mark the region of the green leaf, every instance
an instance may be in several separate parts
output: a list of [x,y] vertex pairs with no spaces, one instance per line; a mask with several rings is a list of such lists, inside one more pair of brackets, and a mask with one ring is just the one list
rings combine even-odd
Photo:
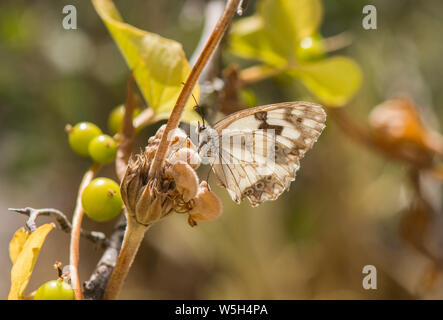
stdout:
[[[156,114],[156,118],[168,118],[186,79],[190,71],[190,67],[186,59],[184,52],[180,43],[134,27],[128,24],[124,23],[117,9],[111,0],[93,0],[92,2],[97,12],[105,24],[125,59],[127,64],[133,72],[137,83],[146,101]],[[187,104],[183,116],[183,120],[188,122],[199,119],[198,114],[193,110],[194,104],[192,99]],[[199,89],[197,85],[193,91],[194,96],[198,99],[199,95]]]
[[287,64],[286,57],[275,50],[265,34],[263,28],[263,21],[261,17],[257,16],[246,17],[235,22],[232,27],[232,32],[230,36],[230,50],[237,55],[246,58],[251,58],[260,60],[270,65],[278,67]]
[[[13,247],[12,255],[10,251],[11,258],[14,262],[11,272],[11,288],[8,296],[8,300],[18,300],[22,299],[28,283],[33,271],[35,263],[38,257],[41,248],[49,232],[56,227],[51,223],[49,224],[45,224],[36,229],[33,233],[27,236],[22,231],[18,230],[11,241],[10,248]],[[21,246],[21,251],[16,249]]]
[[353,96],[360,87],[362,78],[361,72],[359,66],[350,58],[339,56],[334,57],[311,63],[304,64],[292,69],[289,73],[299,78],[306,87],[319,98],[322,103],[329,107],[337,107],[345,105]]
[[231,51],[235,54],[247,58],[256,58],[270,65],[280,67],[286,64],[294,63],[295,55],[295,51],[299,43],[302,39],[315,33],[321,24],[323,13],[323,8],[320,0],[262,0],[259,4],[257,12],[254,16],[238,20],[233,26],[230,41]]

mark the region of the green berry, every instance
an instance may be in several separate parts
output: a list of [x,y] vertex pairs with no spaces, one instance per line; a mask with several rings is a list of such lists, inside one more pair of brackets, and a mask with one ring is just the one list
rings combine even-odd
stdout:
[[[123,121],[125,109],[124,105],[120,105],[112,110],[109,116],[108,121],[108,127],[111,133],[115,134],[119,132]],[[141,112],[139,108],[135,108],[133,115],[133,119],[134,118],[141,113],[139,112]]]
[[90,182],[88,186],[84,189],[81,200],[82,200],[82,205],[85,212],[88,217],[96,221],[102,222],[110,220],[118,216],[122,209],[123,203],[120,192],[120,186],[114,181],[107,178],[96,178]]
[[91,140],[98,136],[102,134],[101,130],[95,124],[88,122],[82,122],[77,124],[70,130],[69,135],[69,143],[73,151],[78,154],[82,156],[89,156],[89,144]]
[[320,34],[314,34],[313,36],[307,37],[301,40],[296,50],[296,58],[300,61],[313,61],[318,60],[324,58],[325,54],[325,49],[323,39]]
[[61,280],[52,280],[45,283],[39,287],[34,296],[34,300],[75,300],[75,296],[74,291],[70,285],[66,283]]
[[117,145],[115,141],[111,136],[107,135],[99,135],[93,139],[89,144],[89,153],[92,159],[97,163],[102,164],[106,164],[111,162],[115,159],[117,151]]

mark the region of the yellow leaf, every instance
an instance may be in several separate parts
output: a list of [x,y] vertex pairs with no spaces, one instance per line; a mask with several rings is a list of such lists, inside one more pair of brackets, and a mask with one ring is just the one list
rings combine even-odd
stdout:
[[[92,2],[97,12],[105,24],[125,59],[131,70],[133,70],[136,81],[144,97],[148,104],[154,111],[159,118],[167,118],[176,102],[178,96],[183,87],[183,83],[190,72],[190,67],[186,59],[184,52],[180,43],[134,27],[124,22],[114,4],[111,0],[93,0]],[[198,115],[193,109],[195,104],[192,99],[188,102],[183,116],[183,120],[188,122],[199,119]],[[198,99],[199,95],[198,84],[193,91],[195,97]]]
[[9,250],[10,258],[13,264],[15,263],[19,255],[22,250],[24,245],[30,234],[23,227],[18,230],[17,230],[12,239],[9,245]]
[[352,59],[340,56],[339,56],[301,65],[293,69],[290,73],[299,78],[305,86],[319,98],[322,103],[329,107],[339,107],[345,105],[354,95],[360,87],[362,77],[360,68]]
[[[52,222],[51,224],[45,224],[36,229],[33,233],[29,235],[25,242],[19,255],[15,258],[15,262],[11,270],[11,288],[8,296],[8,300],[17,300],[22,299],[33,270],[34,266],[46,237],[51,230],[55,228],[55,226]],[[14,242],[15,235],[13,239]]]
[[274,66],[280,67],[284,65],[293,63],[295,59],[295,51],[302,39],[312,35],[317,32],[322,20],[323,12],[322,4],[320,0],[263,0],[259,3],[257,12],[254,16],[238,20],[233,26],[230,40],[231,50],[237,55],[248,58],[255,58]]

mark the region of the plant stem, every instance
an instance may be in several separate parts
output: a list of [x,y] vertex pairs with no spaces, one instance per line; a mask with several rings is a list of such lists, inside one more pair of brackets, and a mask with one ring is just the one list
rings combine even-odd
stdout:
[[353,39],[351,34],[347,31],[346,31],[339,34],[323,39],[323,43],[326,51],[329,52],[336,51],[344,48],[352,44]]
[[84,282],[83,287],[84,299],[91,300],[99,300],[103,299],[103,296],[116,262],[121,246],[126,228],[126,218],[124,214],[116,224],[109,238],[108,245],[102,255],[95,269],[88,280]]
[[133,113],[135,109],[135,99],[134,95],[132,91],[134,80],[133,74],[132,73],[127,85],[127,95],[125,103],[124,115],[121,127],[119,132],[120,138],[118,149],[115,162],[116,169],[116,173],[119,179],[122,179],[126,170],[127,165],[134,146],[134,141],[135,137],[133,121]]
[[81,224],[84,213],[81,201],[81,198],[83,191],[93,178],[100,167],[98,164],[93,164],[89,169],[84,175],[79,187],[76,203],[76,205],[73,216],[70,246],[70,263],[71,281],[75,294],[76,300],[83,300],[82,291],[78,272],[79,252],[79,245],[81,233]]
[[150,106],[148,108],[142,111],[138,116],[134,118],[133,123],[134,128],[136,129],[140,129],[145,127],[151,124],[156,121],[157,121],[157,119],[153,110]]
[[[412,166],[418,169],[431,171],[431,173],[440,178],[442,173],[440,172],[441,168],[434,170],[432,163],[427,160],[428,159],[415,156],[414,153],[409,153],[405,152],[400,149],[393,148],[388,145],[385,145],[376,140],[371,134],[352,119],[343,108],[335,108],[332,107],[328,108],[328,114],[330,114],[343,132],[349,137],[369,149],[377,152],[388,157]],[[435,146],[434,152],[436,152],[439,147]]]
[[211,56],[227,28],[231,20],[235,14],[239,6],[241,0],[229,0],[222,15],[219,20],[198,59],[193,67],[181,92],[172,111],[156,153],[151,166],[151,173],[156,174],[163,160],[169,145],[168,135],[173,130],[178,127],[184,108],[201,73],[207,62]]
[[145,233],[149,227],[138,223],[135,219],[127,215],[127,226],[123,240],[121,249],[115,267],[113,271],[104,295],[104,300],[112,300],[117,299],[119,293],[125,280],[131,266],[134,260]]
[[[53,208],[33,209],[35,208],[26,207],[28,208],[9,208],[8,211],[14,211],[21,214],[27,215],[29,218],[26,223],[27,228],[32,232],[33,232],[37,229],[36,220],[39,216],[49,216],[55,219],[60,229],[65,232],[71,234],[72,226],[65,214],[58,210]],[[83,237],[102,247],[107,247],[107,240],[105,234],[101,232],[93,231],[89,231],[83,229],[82,228],[80,232]]]
[[349,136],[350,138],[367,147],[373,149],[379,149],[376,143],[373,139],[368,132],[355,122],[354,123],[353,119],[341,108],[328,107],[328,112],[332,117],[345,134]]
[[274,68],[264,65],[257,65],[244,69],[239,72],[239,79],[242,86],[244,86],[264,80],[278,75],[282,73],[291,69],[295,65],[289,65],[282,67],[278,68]]

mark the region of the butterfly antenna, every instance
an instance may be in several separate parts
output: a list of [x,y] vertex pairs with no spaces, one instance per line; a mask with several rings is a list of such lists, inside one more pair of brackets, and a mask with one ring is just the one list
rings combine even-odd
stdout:
[[202,126],[205,127],[205,116],[204,109],[198,104],[197,100],[192,92],[191,94],[194,100],[195,104],[195,105],[194,109],[198,112],[202,119]]
[[214,160],[211,165],[209,171],[208,169],[208,173],[205,181],[209,184],[209,180],[211,172],[212,172],[213,166],[215,162],[215,160]]
[[[194,110],[201,116],[202,120],[202,125],[204,128],[205,124],[205,115],[202,107],[198,104],[197,100],[192,92],[191,94],[194,100],[195,104]],[[182,81],[181,84],[184,85],[185,85],[185,82]]]

